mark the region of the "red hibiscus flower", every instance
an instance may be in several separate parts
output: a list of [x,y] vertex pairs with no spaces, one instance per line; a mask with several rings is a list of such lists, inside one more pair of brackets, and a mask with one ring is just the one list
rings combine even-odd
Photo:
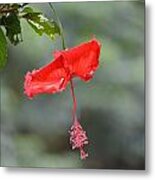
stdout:
[[71,137],[70,140],[73,149],[78,148],[80,149],[82,159],[86,158],[88,155],[84,152],[83,148],[84,144],[87,144],[88,142],[86,134],[77,120],[76,113],[76,99],[74,94],[74,90],[72,82],[72,78],[77,77],[81,78],[83,81],[87,81],[92,78],[94,73],[97,68],[99,63],[100,47],[100,42],[95,39],[90,41],[82,44],[73,48],[54,52],[54,60],[47,65],[37,70],[33,70],[32,73],[28,72],[25,77],[24,87],[25,91],[24,91],[27,96],[32,99],[36,95],[43,93],[51,93],[51,94],[63,91],[66,87],[69,82],[71,82],[71,90],[73,98],[74,105],[73,112],[73,118],[74,122],[70,132]]

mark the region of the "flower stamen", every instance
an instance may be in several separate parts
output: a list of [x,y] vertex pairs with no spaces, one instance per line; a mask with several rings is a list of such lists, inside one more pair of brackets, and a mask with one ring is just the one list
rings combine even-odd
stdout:
[[79,148],[81,157],[81,159],[86,159],[84,158],[88,157],[88,153],[85,152],[83,148],[84,146],[84,145],[88,144],[88,139],[86,135],[86,132],[85,132],[77,119],[75,119],[73,125],[71,127],[70,132],[69,130],[70,136],[70,144],[72,145],[72,149],[76,149]]

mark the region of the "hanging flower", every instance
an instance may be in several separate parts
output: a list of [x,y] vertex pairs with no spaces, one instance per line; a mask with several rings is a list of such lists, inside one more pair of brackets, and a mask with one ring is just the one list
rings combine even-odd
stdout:
[[84,81],[90,80],[93,76],[93,75],[99,64],[100,47],[100,43],[95,38],[90,41],[85,43],[80,44],[80,45],[73,48],[68,49],[54,52],[54,60],[47,65],[37,70],[33,70],[32,72],[28,72],[25,77],[24,87],[25,93],[31,99],[38,94],[47,93],[51,94],[60,92],[66,89],[66,87],[70,81],[71,87],[71,91],[73,99],[74,106],[73,107],[73,120],[74,122],[70,132],[71,137],[70,140],[73,149],[78,148],[80,149],[81,158],[84,159],[89,155],[83,150],[83,145],[88,144],[88,140],[85,132],[82,128],[77,119],[76,114],[76,100],[74,92],[74,87],[72,82],[72,78],[78,77]]
[[93,40],[70,49],[61,51],[56,51],[54,54],[55,59],[52,62],[45,66],[37,70],[33,70],[32,73],[28,72],[25,77],[25,81],[24,85],[25,93],[29,98],[31,98],[36,95],[43,93],[54,93],[63,91],[66,87],[71,78],[76,77],[74,76],[79,77],[83,80],[86,81],[90,80],[93,76],[94,72],[98,66],[99,62],[100,46],[99,42],[95,39],[93,39]]

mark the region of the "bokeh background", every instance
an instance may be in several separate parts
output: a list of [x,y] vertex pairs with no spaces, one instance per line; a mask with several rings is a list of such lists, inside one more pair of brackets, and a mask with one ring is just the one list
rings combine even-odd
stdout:
[[[1,73],[1,166],[34,167],[73,168],[93,168],[116,169],[145,169],[145,150],[144,146],[145,140],[144,99],[144,1],[120,1],[116,2],[112,1],[110,2],[82,2],[54,3],[57,12],[63,24],[66,42],[69,48],[82,42],[87,41],[95,35],[98,40],[102,43],[102,47],[99,68],[96,72],[94,77],[89,83],[85,83],[77,79],[74,80],[76,95],[78,103],[78,116],[83,127],[87,132],[89,139],[89,144],[87,148],[90,157],[83,161],[79,157],[79,150],[72,151],[69,142],[69,137],[68,130],[70,129],[72,117],[72,101],[69,86],[65,91],[60,94],[50,95],[41,95],[29,100],[23,93],[23,88],[24,76],[26,72],[40,67],[52,60],[52,52],[56,49],[61,49],[61,42],[59,37],[56,41],[52,41],[46,36],[39,37],[24,20],[22,20],[23,42],[16,46],[11,45],[7,46],[9,50],[8,63],[6,67]],[[40,4],[31,4],[29,5],[44,12],[47,17],[54,17],[47,3]]]

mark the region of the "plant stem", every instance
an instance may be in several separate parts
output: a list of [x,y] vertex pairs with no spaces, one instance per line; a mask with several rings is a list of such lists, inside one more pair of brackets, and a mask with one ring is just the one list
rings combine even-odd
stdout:
[[[63,27],[61,22],[53,5],[51,4],[53,3],[49,3],[49,5],[53,12],[55,17],[56,17],[56,19],[58,23],[59,29],[60,27],[60,31],[62,42],[62,47],[65,51],[66,47],[64,37]],[[74,87],[72,79],[70,81],[71,93],[73,101],[73,120],[76,120],[77,119],[76,114],[77,105],[76,100],[74,89]]]
[[73,120],[76,120],[76,112],[77,104],[75,95],[73,82],[72,79],[70,81],[71,93],[73,101]]
[[58,23],[60,30],[61,37],[62,41],[62,47],[65,51],[66,47],[64,37],[63,27],[61,22],[54,7],[52,4],[53,3],[48,3],[54,14]]
[[0,14],[4,14],[3,13],[5,14],[17,11],[17,8],[13,7],[9,7],[8,9],[6,8],[2,9],[4,8],[0,8]]
[[14,4],[13,5],[5,4],[0,5],[0,14],[5,14],[13,12],[18,12],[19,7],[20,8],[24,8],[25,6],[29,4],[30,3],[23,3],[23,4],[16,7],[13,6]]

